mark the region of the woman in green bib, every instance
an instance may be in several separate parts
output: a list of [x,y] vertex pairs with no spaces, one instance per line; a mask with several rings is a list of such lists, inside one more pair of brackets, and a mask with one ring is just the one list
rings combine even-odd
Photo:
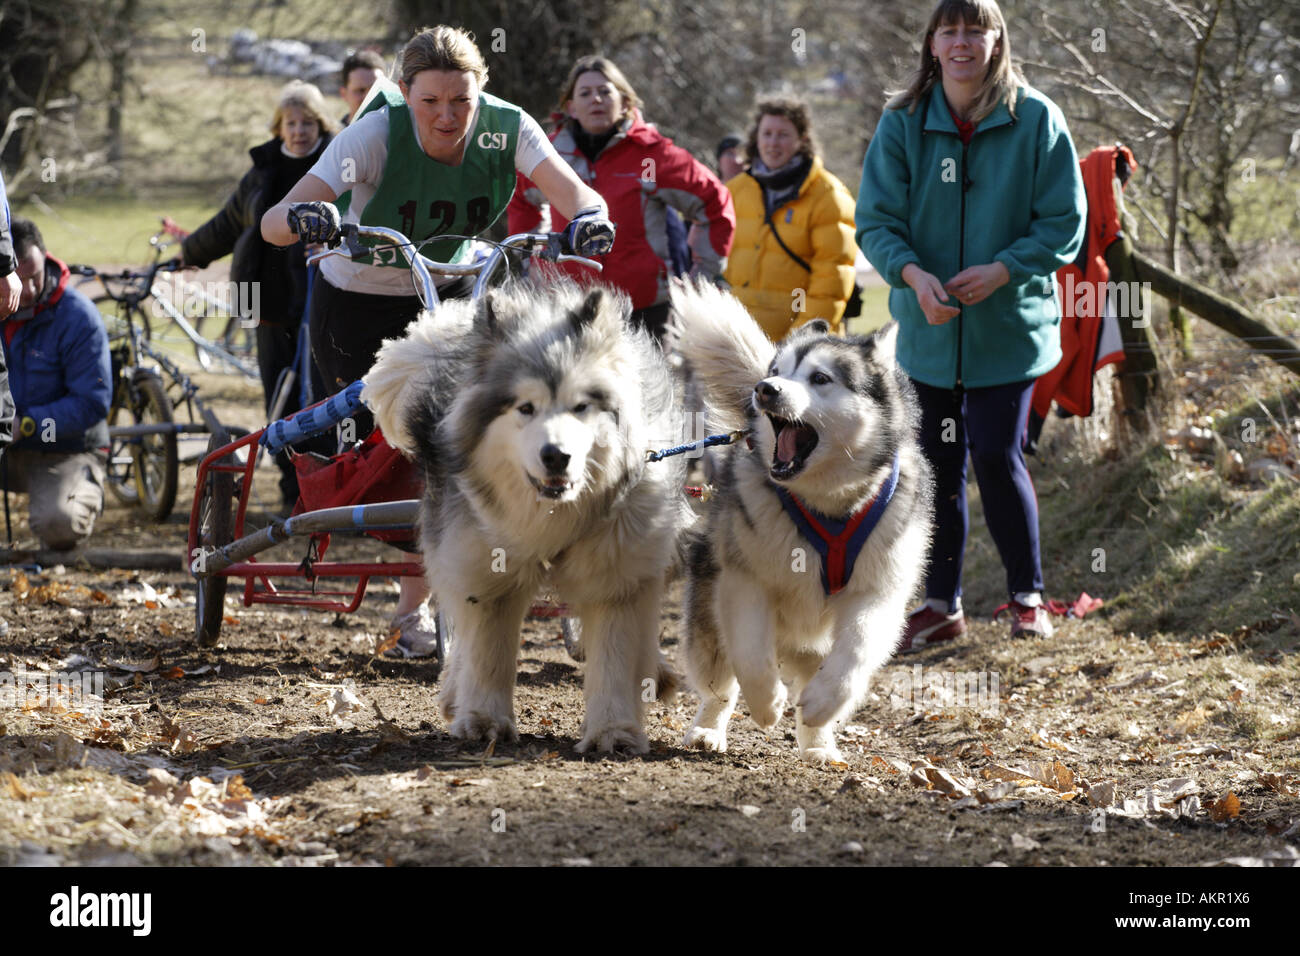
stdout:
[[[407,43],[401,58],[400,89],[374,98],[349,127],[333,140],[317,164],[261,219],[262,236],[270,243],[287,246],[300,238],[310,243],[332,242],[338,234],[341,219],[333,201],[351,192],[343,220],[396,229],[416,241],[439,236],[475,236],[492,225],[508,205],[519,172],[533,181],[570,224],[565,234],[578,255],[601,255],[613,245],[614,229],[601,196],[584,184],[555,150],[535,120],[518,107],[483,92],[488,70],[472,38],[460,29],[440,26],[420,32]],[[364,263],[333,255],[324,259],[313,287],[309,316],[312,353],[328,391],[338,390],[365,375],[384,339],[398,337],[422,309],[405,258],[395,250],[381,250]],[[429,656],[436,645],[425,582],[404,577],[394,625],[402,631],[397,651],[405,656]],[[423,254],[436,261],[455,262],[469,251],[469,240],[450,238],[425,244]],[[442,299],[467,295],[473,282],[462,277],[437,282]],[[363,438],[374,426],[368,415],[358,416],[357,439]]]

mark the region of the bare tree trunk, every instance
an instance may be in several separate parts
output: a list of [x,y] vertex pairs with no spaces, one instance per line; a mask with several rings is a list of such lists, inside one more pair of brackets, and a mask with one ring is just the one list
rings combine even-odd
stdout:
[[[1194,67],[1189,89],[1188,101],[1182,114],[1168,131],[1172,149],[1172,164],[1170,192],[1166,200],[1167,229],[1166,258],[1170,270],[1177,274],[1178,268],[1179,199],[1182,187],[1182,138],[1195,113],[1205,62],[1206,51],[1223,7],[1224,0],[1217,0],[1211,13],[1209,21],[1197,41]],[[1184,360],[1190,360],[1192,345],[1191,327],[1176,304],[1170,303],[1170,321],[1179,339]]]
[[[1120,326],[1125,355],[1120,378],[1121,399],[1126,423],[1140,432],[1145,430],[1148,420],[1146,413],[1147,407],[1160,390],[1160,372],[1157,360],[1156,343],[1148,316],[1143,314],[1145,304],[1140,296],[1132,296],[1129,301],[1130,311],[1128,316],[1121,318]],[[1133,246],[1127,234],[1123,233],[1106,249],[1105,258],[1110,271],[1109,280],[1115,283],[1138,283]]]
[[132,38],[131,34],[132,26],[138,7],[138,0],[123,0],[114,28],[110,56],[110,93],[108,107],[109,162],[119,163],[123,156],[123,143],[122,126]]
[[[1172,151],[1171,162],[1171,185],[1165,200],[1166,223],[1165,258],[1168,266],[1175,274],[1179,269],[1179,245],[1178,208],[1181,189],[1182,163],[1181,122],[1169,136]],[[1190,325],[1175,302],[1169,302],[1169,318],[1185,362],[1191,359],[1192,341]]]

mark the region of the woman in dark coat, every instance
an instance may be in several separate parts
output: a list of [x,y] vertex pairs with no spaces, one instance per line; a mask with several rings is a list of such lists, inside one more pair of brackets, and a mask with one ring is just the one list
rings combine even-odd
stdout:
[[[327,112],[323,96],[314,85],[293,81],[283,89],[270,126],[274,138],[250,150],[253,163],[221,210],[182,243],[183,263],[201,268],[228,254],[233,254],[230,277],[232,283],[249,283],[233,301],[252,303],[256,329],[257,353],[267,413],[281,372],[293,365],[308,287],[304,243],[281,247],[263,241],[259,225],[265,211],[279,202],[320,157],[338,126]],[[296,473],[286,453],[276,456],[282,472],[280,487],[286,508],[292,508],[298,497]],[[285,417],[300,408],[296,392],[280,414]]]

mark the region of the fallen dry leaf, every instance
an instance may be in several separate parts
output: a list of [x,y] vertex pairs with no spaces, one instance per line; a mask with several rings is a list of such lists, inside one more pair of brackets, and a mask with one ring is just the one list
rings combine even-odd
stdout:
[[1089,786],[1087,795],[1090,805],[1097,807],[1107,807],[1116,803],[1116,789],[1114,781],[1104,781]]
[[327,714],[336,720],[340,720],[349,714],[362,708],[362,702],[349,685],[349,683],[334,689],[333,695],[325,701]]
[[137,674],[150,673],[158,669],[161,663],[161,655],[156,653],[150,662],[143,664],[133,664],[129,663],[108,661],[107,665],[111,668]]
[[1192,778],[1166,778],[1155,782],[1149,789],[1160,807],[1172,807],[1186,797],[1198,793],[1199,785]]
[[376,646],[374,652],[375,656],[382,656],[388,651],[396,647],[401,636],[401,632],[400,628],[395,628],[382,640]]
[[924,771],[930,787],[946,795],[962,798],[971,796],[971,790],[959,782],[947,771],[937,768],[928,768]]
[[195,732],[178,722],[164,717],[163,722],[163,728],[165,739],[169,741],[173,752],[186,753],[194,752],[199,747]]
[[0,772],[0,794],[7,796],[12,799],[25,801],[40,797],[45,797],[50,795],[49,791],[28,790],[13,772]]
[[1266,788],[1282,795],[1295,796],[1297,792],[1290,783],[1288,775],[1268,772],[1262,772],[1259,777],[1260,781]]
[[434,776],[435,772],[433,768],[426,765],[407,773],[395,774],[389,778],[390,788],[395,791],[403,791],[416,788],[425,785]]
[[1213,820],[1220,823],[1238,817],[1240,813],[1240,801],[1230,790],[1224,797],[1212,804],[1209,809],[1210,815]]

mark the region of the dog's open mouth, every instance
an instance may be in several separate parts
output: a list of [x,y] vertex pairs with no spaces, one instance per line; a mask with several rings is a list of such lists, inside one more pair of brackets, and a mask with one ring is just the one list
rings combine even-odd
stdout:
[[769,414],[768,417],[772,424],[776,439],[773,461],[770,471],[771,476],[778,480],[787,480],[798,474],[804,467],[808,457],[818,444],[819,437],[815,429],[805,424],[788,420]]
[[561,498],[567,493],[573,484],[570,480],[562,476],[552,476],[541,482],[530,473],[525,472],[530,482],[537,491],[540,497],[548,499],[557,500]]

